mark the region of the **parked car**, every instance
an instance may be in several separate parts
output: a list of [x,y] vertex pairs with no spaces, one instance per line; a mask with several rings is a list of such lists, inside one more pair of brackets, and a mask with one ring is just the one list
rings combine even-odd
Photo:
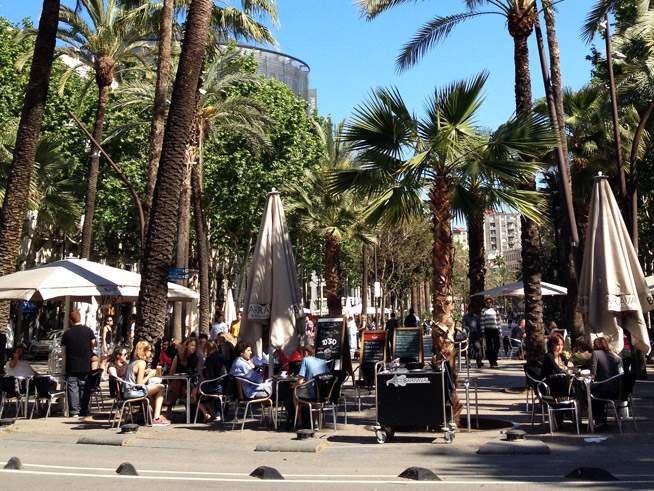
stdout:
[[60,344],[63,331],[59,330],[50,332],[44,339],[34,342],[30,345],[29,352],[33,357],[42,356],[48,356],[51,351],[52,351],[53,347]]

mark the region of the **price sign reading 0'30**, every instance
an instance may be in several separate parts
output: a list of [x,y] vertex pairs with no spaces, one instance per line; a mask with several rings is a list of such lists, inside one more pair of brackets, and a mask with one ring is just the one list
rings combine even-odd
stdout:
[[321,317],[317,319],[315,343],[316,357],[324,360],[329,363],[333,360],[335,369],[340,369],[343,362],[343,350],[345,331],[345,317]]

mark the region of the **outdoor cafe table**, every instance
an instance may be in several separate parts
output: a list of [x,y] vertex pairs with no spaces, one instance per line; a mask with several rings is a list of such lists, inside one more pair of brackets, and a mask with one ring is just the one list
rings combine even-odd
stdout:
[[[284,377],[280,375],[276,375],[272,377],[274,387],[273,388],[275,395],[275,400],[274,415],[273,422],[274,420],[275,429],[278,425],[279,405],[279,393],[280,385],[285,384],[291,384],[297,382],[298,378],[290,376]],[[288,419],[288,413],[287,416]]]
[[[575,379],[578,383],[578,387],[582,388],[582,391],[585,395],[587,400],[588,422],[588,428],[589,432],[594,433],[594,427],[592,409],[591,386],[593,379],[589,376],[579,375],[575,375]],[[584,395],[578,394],[578,399]]]
[[191,376],[184,374],[176,374],[174,375],[163,375],[160,377],[162,381],[167,380],[171,381],[176,380],[185,380],[187,389],[186,392],[186,423],[190,425],[191,401]]

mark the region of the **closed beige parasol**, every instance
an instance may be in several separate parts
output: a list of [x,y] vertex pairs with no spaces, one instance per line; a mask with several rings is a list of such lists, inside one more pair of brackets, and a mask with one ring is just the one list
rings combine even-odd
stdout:
[[280,349],[289,357],[300,345],[300,340],[304,332],[304,324],[301,320],[304,315],[294,258],[282,203],[279,194],[274,189],[268,195],[255,248],[249,273],[239,339],[250,342],[256,355],[261,356],[262,346],[263,325],[269,325],[270,343],[274,351]]
[[617,204],[606,177],[598,176],[594,181],[577,302],[577,311],[583,313],[592,338],[604,336],[616,353],[623,349],[623,328],[630,332],[633,345],[645,353],[649,353],[650,345],[643,313],[652,310],[654,301],[645,280],[644,275]]

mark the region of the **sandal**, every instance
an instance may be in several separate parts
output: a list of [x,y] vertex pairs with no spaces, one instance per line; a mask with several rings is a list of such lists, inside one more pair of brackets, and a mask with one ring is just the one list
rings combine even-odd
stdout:
[[205,416],[204,414],[204,423],[210,423],[213,419],[211,415],[210,414],[206,414]]

